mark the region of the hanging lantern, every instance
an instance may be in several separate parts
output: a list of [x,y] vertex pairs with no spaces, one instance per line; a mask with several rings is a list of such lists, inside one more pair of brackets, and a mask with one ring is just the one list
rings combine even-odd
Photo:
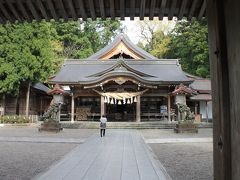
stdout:
[[110,99],[107,95],[107,103],[110,103]]
[[129,104],[131,104],[130,99],[127,99],[126,103]]
[[122,104],[121,100],[118,100],[118,105],[121,105]]

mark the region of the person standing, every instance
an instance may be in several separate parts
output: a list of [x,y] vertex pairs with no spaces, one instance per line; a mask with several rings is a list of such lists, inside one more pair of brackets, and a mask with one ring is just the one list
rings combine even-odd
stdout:
[[106,126],[107,119],[105,115],[101,115],[103,116],[100,118],[100,134],[101,138],[103,136],[105,136]]

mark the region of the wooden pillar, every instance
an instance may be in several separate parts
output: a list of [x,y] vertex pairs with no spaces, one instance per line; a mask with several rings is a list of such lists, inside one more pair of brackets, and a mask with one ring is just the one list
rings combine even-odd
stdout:
[[71,123],[74,123],[74,114],[75,104],[74,99],[74,95],[72,92],[71,103]]
[[137,98],[136,107],[136,122],[140,122],[141,120],[141,105],[140,98],[141,100],[140,96],[140,95],[135,98]]
[[6,99],[6,95],[4,93],[2,97],[3,103],[2,101],[3,110],[2,115],[5,115],[5,109]]
[[206,122],[208,122],[208,102],[207,100],[205,105],[207,106],[205,106],[206,116]]
[[240,77],[240,33],[240,13],[239,9],[240,5],[240,0],[207,0],[207,11],[209,31],[209,49],[212,84],[213,110],[213,139],[214,161],[214,180],[238,180],[240,176],[240,158],[239,154],[240,150],[240,105],[240,95],[239,91],[240,85],[239,81]]
[[171,121],[171,97],[172,96],[168,95],[168,121]]
[[198,113],[198,105],[196,101],[195,104],[195,117]]
[[25,115],[28,116],[29,114],[29,106],[30,92],[30,81],[28,84],[26,96],[26,106]]
[[104,96],[101,96],[101,116],[105,115],[105,109]]

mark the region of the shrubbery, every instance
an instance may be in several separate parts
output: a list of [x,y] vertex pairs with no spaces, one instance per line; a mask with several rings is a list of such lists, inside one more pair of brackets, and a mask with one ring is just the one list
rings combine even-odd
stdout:
[[0,123],[9,124],[18,124],[27,123],[31,123],[32,121],[31,117],[21,116],[0,116]]

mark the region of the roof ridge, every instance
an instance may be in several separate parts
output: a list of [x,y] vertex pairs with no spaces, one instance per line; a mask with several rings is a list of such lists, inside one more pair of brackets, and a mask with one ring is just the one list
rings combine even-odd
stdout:
[[133,50],[139,54],[143,57],[147,59],[147,58],[154,59],[158,59],[152,55],[139,47],[133,43],[131,41],[126,34],[121,33],[117,35],[112,42],[111,42],[103,48],[86,59],[99,59],[105,52],[105,54],[115,47],[116,47],[116,45],[122,41],[123,42]]

